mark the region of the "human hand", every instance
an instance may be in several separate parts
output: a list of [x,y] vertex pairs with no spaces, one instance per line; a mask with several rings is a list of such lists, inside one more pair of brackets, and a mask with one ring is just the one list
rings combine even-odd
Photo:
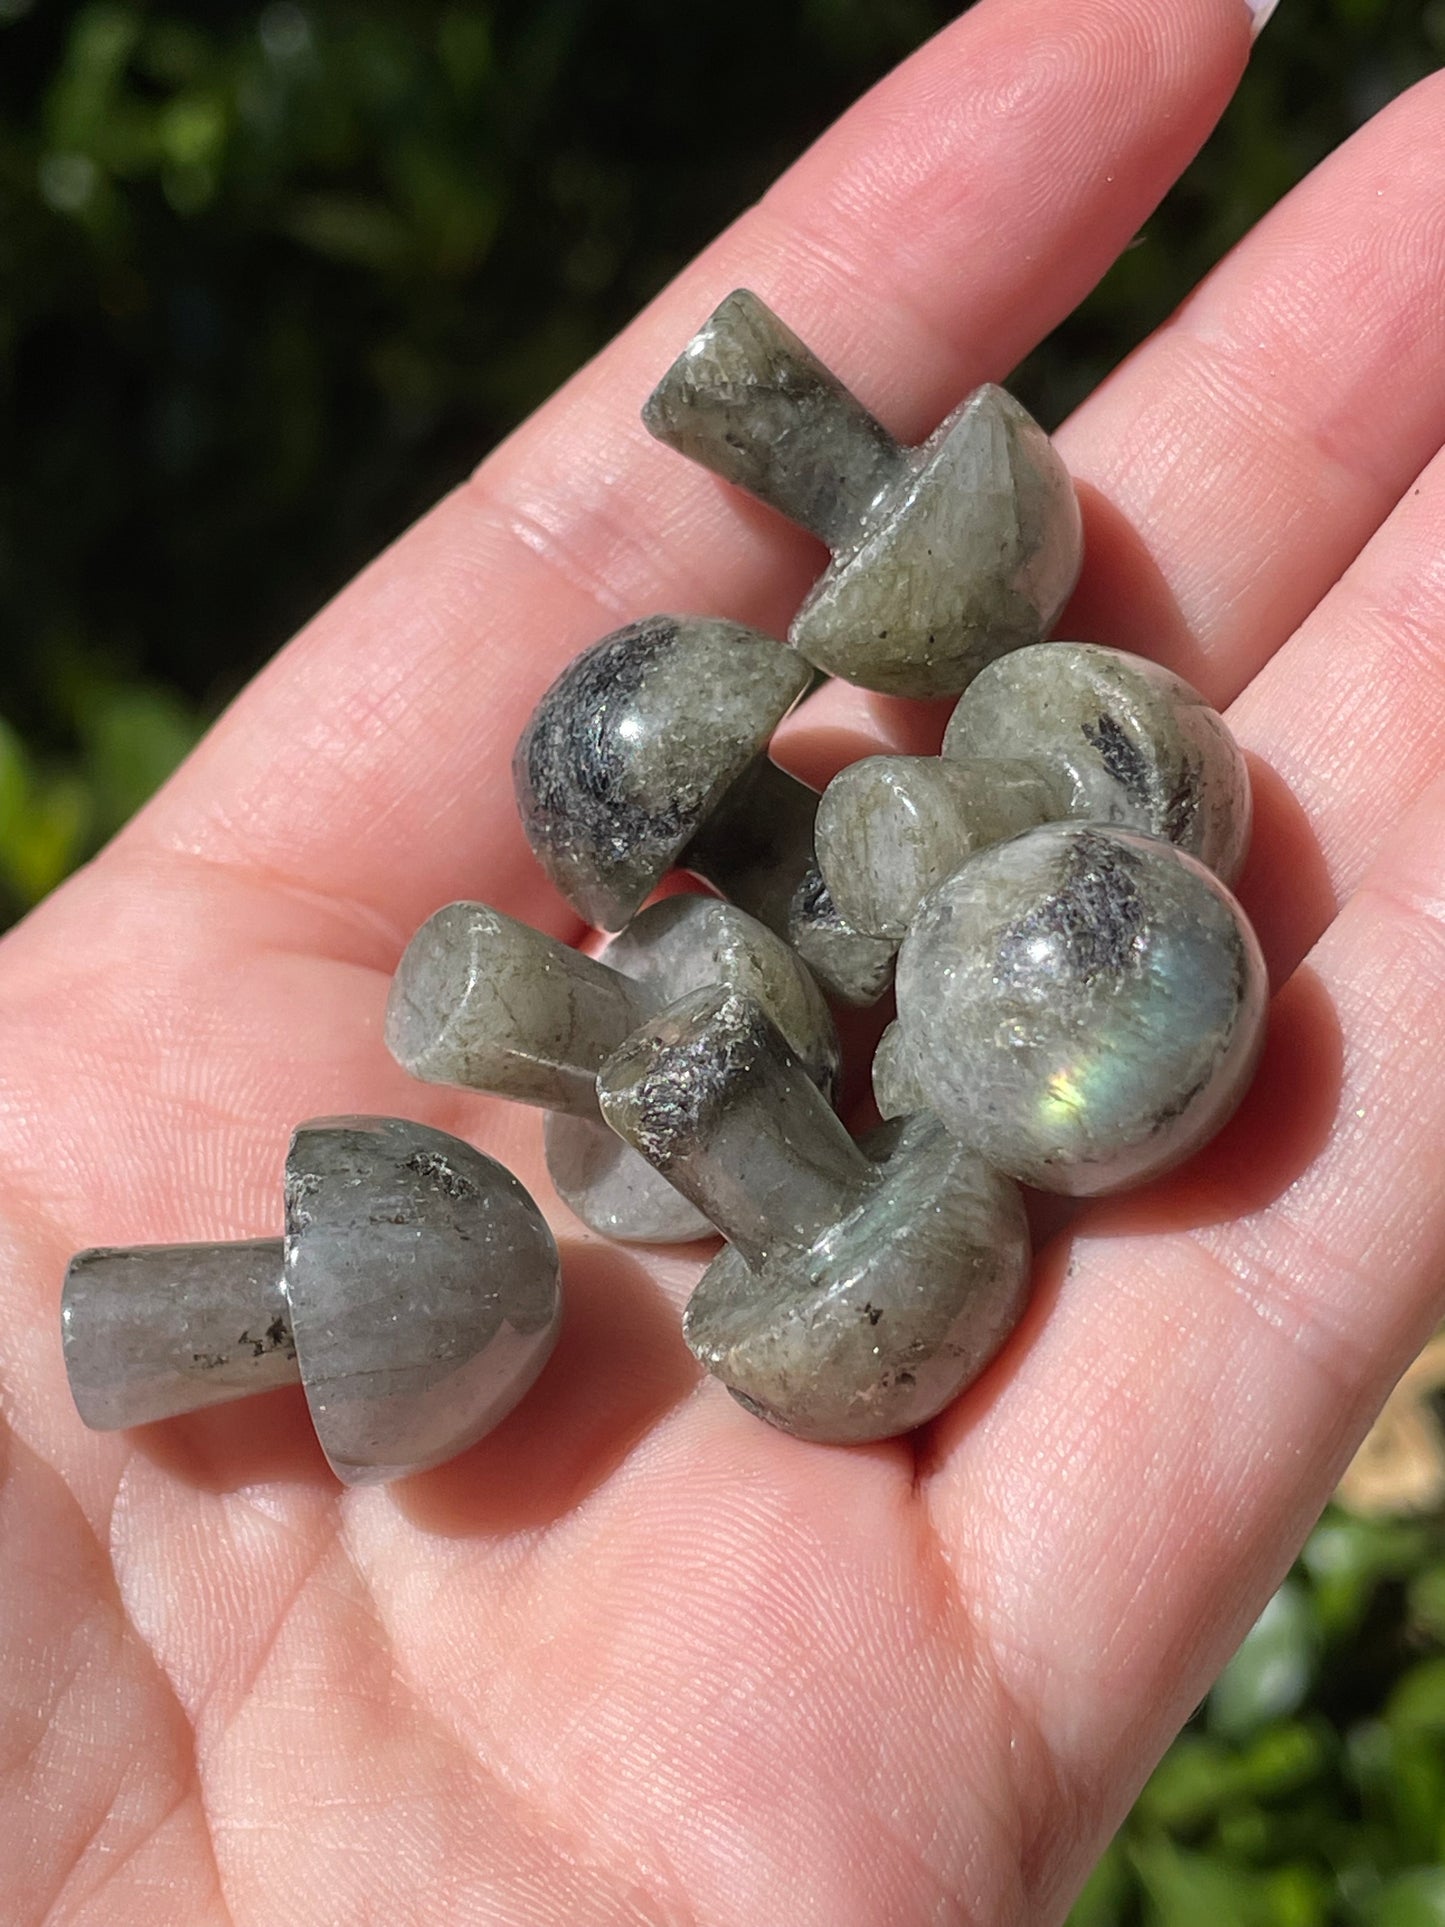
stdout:
[[[1209,1153],[1149,1192],[1092,1205],[1042,1250],[1031,1312],[984,1380],[917,1438],[852,1450],[807,1446],[762,1427],[696,1373],[677,1328],[697,1258],[605,1246],[560,1217],[568,1316],[556,1357],[523,1407],[460,1462],[394,1488],[339,1492],[293,1392],[118,1438],[85,1434],[64,1386],[56,1317],[63,1261],[80,1244],[274,1234],[284,1139],[303,1116],[357,1109],[415,1115],[484,1143],[547,1200],[536,1114],[409,1082],[380,1044],[388,974],[413,928],[451,897],[481,897],[570,938],[581,933],[538,876],[510,802],[510,746],[557,667],[607,628],[659,608],[723,613],[779,632],[818,561],[807,541],[646,440],[636,410],[652,382],[723,292],[751,284],[902,434],[914,438],[975,382],[1000,377],[1089,288],[1205,136],[1247,58],[1244,0],[984,0],[855,110],[620,340],[336,602],[249,689],[169,787],[103,855],[0,945],[0,1544],[0,1842],[16,1922],[754,1922],[840,1927],[1056,1920],[1150,1767],[1271,1590],[1380,1402],[1437,1317],[1445,1222],[1439,1167],[1445,880],[1445,569],[1442,565],[1445,259],[1445,90],[1432,80],[1392,106],[1277,211],[1059,436],[1085,500],[1090,561],[1065,632],[1158,656],[1198,685],[1259,760],[1257,847],[1242,886],[1280,987],[1265,1065],[1244,1113]],[[788,725],[789,754],[813,777],[869,747],[928,748],[938,715],[832,684]]]

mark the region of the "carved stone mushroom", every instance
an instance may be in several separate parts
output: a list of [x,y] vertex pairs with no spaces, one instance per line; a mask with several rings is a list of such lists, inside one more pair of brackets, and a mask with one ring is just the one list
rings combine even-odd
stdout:
[[1077,582],[1082,559],[1082,523],[1072,483],[1046,434],[1019,403],[995,385],[979,388],[918,448],[903,448],[754,293],[738,289],[722,303],[668,371],[643,407],[643,420],[653,436],[743,488],[823,539],[834,556],[789,630],[793,645],[819,668],[866,687],[907,696],[955,695],[994,656],[1045,638]]
[[817,812],[817,859],[840,911],[852,925],[877,937],[901,940],[924,898],[979,850],[1048,821],[1091,821],[1139,830],[1175,843],[1231,884],[1244,864],[1251,827],[1251,791],[1245,760],[1223,720],[1187,683],[1158,665],[1119,650],[1053,641],[1002,657],[982,671],[959,702],[945,734],[942,757],[874,756],[849,765],[829,785]]
[[601,1122],[596,1095],[596,1070],[631,1032],[685,993],[723,983],[754,994],[796,1047],[810,1077],[832,1098],[841,1062],[833,1020],[810,974],[784,942],[735,906],[712,898],[680,895],[650,905],[596,960],[484,905],[457,902],[436,913],[413,937],[395,973],[386,1022],[386,1039],[393,1056],[413,1075],[544,1107],[547,1166],[559,1193],[582,1220],[608,1236],[640,1242],[679,1242],[711,1235],[710,1221]]
[[873,1002],[891,979],[891,948],[844,929],[829,903],[794,900],[813,860],[813,824],[819,794],[773,764],[765,751],[773,732],[812,680],[807,666],[784,644],[733,622],[663,615],[630,625],[604,638],[573,660],[544,694],[519,742],[513,764],[516,795],[525,832],[543,868],[578,913],[605,930],[621,930],[670,870],[690,869],[798,948],[828,990],[846,1001]]
[[759,1005],[733,991],[695,994],[638,1031],[603,1065],[597,1089],[607,1122],[703,1209],[731,1242],[704,1274],[685,1312],[684,1333],[695,1354],[750,1411],[798,1437],[836,1443],[883,1439],[912,1429],[943,1409],[992,1358],[1022,1311],[1030,1274],[1027,1226],[1018,1190],[924,1114],[888,1128],[861,1150],[823,1100]]
[[1042,826],[976,856],[925,900],[899,952],[897,1031],[886,1037],[880,1099],[925,1106],[992,1165],[1039,1189],[1082,1195],[1113,1191],[1155,1177],[1193,1153],[1229,1119],[1249,1084],[1263,1040],[1268,984],[1258,942],[1239,904],[1211,871],[1167,842],[1118,829],[1067,823]]
[[321,1443],[336,1476],[347,1484],[373,1483],[414,1473],[453,1457],[496,1425],[531,1387],[553,1347],[562,1315],[558,1255],[546,1223],[523,1187],[499,1163],[446,1133],[399,1119],[348,1117],[305,1122],[293,1135],[286,1160],[284,1237],[222,1244],[93,1249],[71,1260],[62,1298],[62,1344],[73,1396],[84,1423],[100,1431],[136,1426],[300,1381]]

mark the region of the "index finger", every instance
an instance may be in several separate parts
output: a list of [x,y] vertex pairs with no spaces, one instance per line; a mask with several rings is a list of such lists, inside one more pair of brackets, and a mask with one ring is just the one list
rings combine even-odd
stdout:
[[[739,282],[758,288],[902,436],[921,433],[968,387],[1004,374],[1099,278],[1201,143],[1231,94],[1247,56],[1251,11],[1239,0],[984,0],[868,95],[598,359],[329,606],[247,691],[129,835],[344,900],[383,920],[399,940],[440,901],[471,894],[516,909],[540,887],[510,799],[509,754],[527,714],[560,665],[606,629],[661,608],[726,614],[779,632],[819,558],[809,539],[754,510],[647,439],[637,409],[655,379],[717,300]],[[552,898],[553,928],[567,920]]]

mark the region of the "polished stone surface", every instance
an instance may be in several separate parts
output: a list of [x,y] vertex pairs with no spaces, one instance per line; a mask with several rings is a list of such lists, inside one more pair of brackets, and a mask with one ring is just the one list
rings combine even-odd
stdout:
[[1089,825],[1055,824],[1038,828],[976,856],[926,900],[900,950],[897,979],[900,1063],[889,1074],[919,1092],[952,1131],[998,1168],[1042,1189],[1083,1195],[1113,1190],[1151,1178],[1191,1154],[1228,1120],[1248,1085],[1263,1037],[1267,984],[1258,942],[1233,896],[1200,862],[1157,838]]
[[1008,758],[1047,770],[1050,779],[1067,787],[1070,816],[1142,831],[1173,843],[1232,885],[1243,867],[1252,828],[1251,788],[1244,757],[1223,719],[1190,684],[1158,664],[1129,653],[1096,645],[1059,642],[1016,653],[991,665],[955,709],[944,738],[943,755],[956,763]]
[[979,850],[1068,811],[1063,796],[1047,788],[1031,770],[1018,765],[958,765],[938,757],[879,755],[863,758],[840,771],[824,793],[817,817],[817,862],[835,901],[851,926],[897,947],[926,896]]
[[887,1121],[928,1109],[927,1097],[912,1072],[900,1025],[895,1018],[884,1030],[876,1046],[871,1071],[871,1081],[874,1100],[881,1117]]
[[755,1002],[717,990],[681,1002],[630,1038],[599,1074],[599,1097],[608,1122],[701,1206],[731,1243],[704,1275],[685,1313],[684,1332],[695,1354],[751,1411],[799,1437],[839,1444],[884,1438],[910,1430],[941,1410],[986,1365],[1019,1317],[1029,1282],[1029,1237],[1018,1191],[926,1115],[889,1128],[864,1151],[855,1145]]
[[642,910],[597,960],[485,905],[459,902],[437,912],[412,938],[394,976],[384,1032],[391,1053],[412,1075],[541,1106],[551,1112],[544,1132],[549,1169],[560,1194],[583,1221],[608,1235],[640,1242],[678,1242],[709,1235],[711,1227],[689,1202],[599,1121],[595,1083],[599,1065],[633,1030],[680,995],[723,982],[757,997],[798,1053],[811,1078],[832,1098],[841,1062],[833,1020],[811,975],[786,943],[733,904],[698,895],[676,895]]
[[790,901],[786,937],[826,992],[833,1000],[855,1007],[871,1007],[886,993],[893,981],[897,943],[861,932],[841,914],[814,860],[803,873]]
[[[842,1058],[834,1023],[809,972],[781,939],[731,904],[700,896],[678,895],[648,907],[606,948],[605,962],[656,994],[659,1008],[693,992],[724,985],[756,999],[789,1042],[809,1078],[830,1104],[836,1097]],[[608,1235],[637,1242],[679,1242],[711,1235],[712,1223],[658,1171],[604,1124],[556,1113],[546,1120],[545,1139],[549,1170],[561,1196],[585,1223]]]
[[613,633],[579,655],[543,695],[517,746],[512,771],[524,830],[545,871],[578,913],[604,930],[620,930],[667,873],[681,861],[684,850],[764,750],[775,728],[812,680],[806,664],[787,646],[736,623],[704,618],[656,616]]
[[411,1075],[430,1083],[455,1085],[595,1120],[597,1065],[660,1006],[657,999],[629,977],[564,943],[481,903],[457,902],[439,909],[412,937],[394,973],[383,1031],[389,1052]]
[[311,1121],[295,1131],[285,1165],[285,1238],[225,1246],[175,1246],[82,1252],[69,1268],[62,1303],[62,1342],[76,1404],[85,1423],[102,1430],[150,1422],[301,1378],[321,1444],[338,1478],[354,1485],[415,1473],[456,1455],[499,1422],[533,1384],[555,1341],[561,1314],[558,1256],[550,1231],[526,1191],[500,1164],[446,1133],[404,1120],[352,1117]]
[[883,756],[864,759],[839,772],[817,809],[818,862],[843,915],[859,930],[900,941],[923,899],[977,851],[1046,821],[1072,819],[1119,825],[1167,838],[1231,883],[1243,865],[1251,826],[1251,792],[1245,760],[1222,719],[1189,685],[1158,665],[1120,651],[1061,641],[1021,650],[988,665],[961,699],[948,728],[942,758]]
[[822,536],[835,555],[790,629],[790,640],[815,665],[852,682],[896,694],[927,697],[961,691],[988,660],[1046,637],[1077,581],[1082,558],[1082,523],[1072,483],[1047,436],[1021,405],[996,386],[977,389],[919,449],[902,448],[757,296],[740,289],[725,300],[675,362],[644,406],[643,420],[654,435]]
[[126,1429],[296,1382],[300,1376],[284,1278],[284,1244],[280,1238],[227,1243],[90,1249],[74,1256],[67,1271],[62,1298],[62,1341],[72,1395],[85,1425],[97,1430]]
[[894,948],[856,930],[841,916],[822,882],[815,863],[814,834],[820,794],[764,755],[756,760],[690,842],[678,861],[786,940],[800,953],[827,996],[835,1001],[862,1007],[876,1002],[892,981]]

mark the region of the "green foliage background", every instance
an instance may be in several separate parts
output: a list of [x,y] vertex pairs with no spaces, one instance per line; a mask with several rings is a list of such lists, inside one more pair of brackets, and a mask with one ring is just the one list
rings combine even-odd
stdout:
[[[952,8],[925,0],[489,0],[196,6],[0,0],[0,925],[40,896],[125,820],[243,679],[326,595],[586,356],[869,82],[943,23]],[[1079,1924],[1445,1923],[1445,1543],[1438,1521],[1370,1525],[1333,1512],[1229,1673],[1156,1775],[1077,1911]],[[1168,204],[1088,304],[1019,371],[1015,385],[1045,421],[1055,422],[1305,170],[1389,98],[1445,58],[1445,0],[1283,0],[1224,126]],[[726,115],[699,113],[699,98],[728,100]]]

